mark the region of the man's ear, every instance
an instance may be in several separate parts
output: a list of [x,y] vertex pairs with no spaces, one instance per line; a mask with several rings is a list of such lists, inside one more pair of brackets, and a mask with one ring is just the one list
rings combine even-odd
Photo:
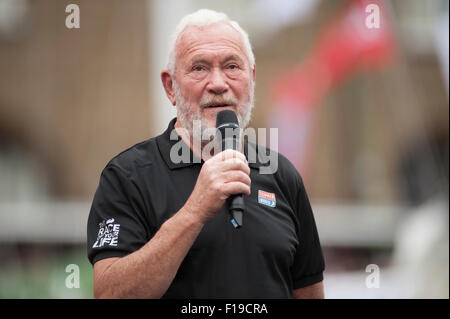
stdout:
[[252,73],[253,81],[257,80],[256,79],[256,64],[254,64],[253,67]]
[[175,106],[176,104],[175,94],[173,86],[173,80],[171,75],[169,71],[167,70],[163,70],[161,73],[161,78],[163,86],[168,97],[172,104],[173,105]]

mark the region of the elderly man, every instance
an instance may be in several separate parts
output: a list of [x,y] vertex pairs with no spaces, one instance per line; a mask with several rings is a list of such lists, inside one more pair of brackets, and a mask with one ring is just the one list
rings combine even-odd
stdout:
[[[247,34],[224,14],[208,10],[200,10],[182,19],[171,42],[168,67],[161,75],[163,86],[172,104],[177,107],[177,116],[162,135],[140,143],[121,153],[109,162],[103,171],[93,202],[88,223],[88,258],[94,266],[94,296],[102,298],[323,298],[323,280],[324,261],[310,204],[300,176],[286,158],[278,154],[278,168],[275,173],[263,175],[259,171],[261,163],[248,161],[246,154],[248,147],[243,146],[243,152],[228,150],[215,154],[201,151],[205,143],[195,143],[195,123],[200,123],[201,132],[215,127],[217,114],[224,109],[236,112],[240,127],[247,127],[253,102],[255,71],[254,58]],[[244,194],[246,209],[244,214],[245,226],[235,230],[228,221],[225,202],[233,194]],[[171,158],[171,149],[180,141],[188,147],[191,158],[199,161],[177,162]]]

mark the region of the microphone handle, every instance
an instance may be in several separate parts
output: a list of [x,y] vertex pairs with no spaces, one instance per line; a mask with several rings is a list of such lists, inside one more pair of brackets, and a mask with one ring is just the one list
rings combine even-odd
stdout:
[[238,228],[242,227],[243,223],[243,213],[245,209],[244,199],[242,194],[236,194],[238,195],[233,195],[228,198],[227,201],[229,211],[230,215],[230,220],[234,228]]
[[[230,216],[230,220],[234,228],[238,228],[242,227],[243,223],[243,213],[245,209],[245,206],[243,194],[235,194],[237,195],[232,195],[227,199],[227,203]],[[222,149],[230,149],[238,150],[237,139],[234,137],[227,137],[222,140]]]

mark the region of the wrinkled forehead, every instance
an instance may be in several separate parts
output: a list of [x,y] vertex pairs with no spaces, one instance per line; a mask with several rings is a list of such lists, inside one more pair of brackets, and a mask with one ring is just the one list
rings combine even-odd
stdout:
[[218,53],[222,52],[225,54],[233,53],[239,55],[243,60],[248,62],[248,60],[242,36],[236,29],[229,24],[224,22],[220,22],[205,26],[189,26],[184,29],[179,36],[176,43],[176,61],[187,59],[200,52],[213,52]]

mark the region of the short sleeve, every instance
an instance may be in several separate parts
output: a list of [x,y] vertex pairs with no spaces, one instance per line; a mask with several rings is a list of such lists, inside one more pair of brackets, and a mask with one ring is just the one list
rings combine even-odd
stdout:
[[101,259],[113,257],[122,257],[137,250],[144,245],[149,240],[148,230],[144,216],[136,187],[129,179],[122,169],[113,165],[108,165],[103,171],[101,175],[99,185],[95,193],[88,219],[87,230],[87,249],[89,261],[93,264]]
[[319,282],[323,280],[323,273],[325,266],[322,250],[316,225],[311,206],[302,180],[299,174],[298,175],[297,184],[298,194],[296,198],[296,212],[299,225],[297,234],[299,241],[292,269],[293,283],[293,288],[296,289],[305,287]]

